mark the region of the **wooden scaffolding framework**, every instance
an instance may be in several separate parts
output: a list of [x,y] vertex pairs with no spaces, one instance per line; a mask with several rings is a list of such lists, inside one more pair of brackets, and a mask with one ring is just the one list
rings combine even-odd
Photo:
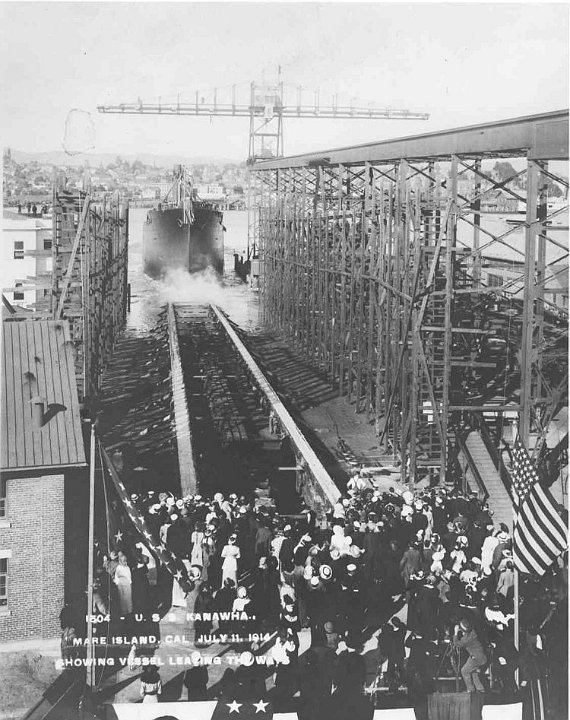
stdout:
[[99,387],[101,374],[109,359],[118,334],[126,322],[128,287],[128,208],[117,195],[105,197],[99,201],[94,201],[89,191],[67,188],[64,177],[58,176],[54,181],[53,199],[52,282],[52,312],[55,319],[65,318],[69,321],[75,352],[76,375],[80,401],[94,397]]
[[[549,161],[568,160],[567,110],[544,115],[260,163],[253,168],[264,188],[259,210],[262,305],[266,324],[287,335],[310,361],[327,372],[330,379],[375,426],[383,449],[402,456],[402,478],[448,481],[454,434],[470,413],[519,413],[521,436],[541,433],[566,394],[567,358],[561,349],[566,341],[568,310],[546,302],[545,289],[558,274],[568,270],[568,227],[556,228],[552,219],[569,210],[567,201],[554,211],[547,208],[548,182],[554,182],[567,193],[568,179],[549,168]],[[506,232],[489,231],[482,206],[498,191],[526,211]],[[515,277],[500,288],[486,282],[489,253],[498,246],[517,258]],[[507,178],[497,178],[489,166],[504,158],[521,168]],[[490,348],[494,344],[507,356],[497,360]],[[500,382],[481,382],[497,371]]]

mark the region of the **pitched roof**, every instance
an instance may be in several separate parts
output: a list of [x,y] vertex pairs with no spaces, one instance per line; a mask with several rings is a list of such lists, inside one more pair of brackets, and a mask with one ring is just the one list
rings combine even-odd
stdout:
[[[2,398],[0,448],[0,466],[2,470],[49,469],[86,465],[74,365],[73,350],[67,323],[63,321],[31,320],[4,321],[2,331]],[[42,397],[45,402],[41,428],[33,419],[31,399],[35,397]]]

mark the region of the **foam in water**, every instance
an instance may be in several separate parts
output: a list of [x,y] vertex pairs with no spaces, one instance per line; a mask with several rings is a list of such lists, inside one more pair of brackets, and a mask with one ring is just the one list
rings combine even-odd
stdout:
[[162,303],[172,303],[179,302],[205,304],[211,303],[216,304],[223,304],[224,289],[221,280],[211,267],[201,272],[191,274],[185,270],[180,268],[168,272],[158,284],[159,298]]

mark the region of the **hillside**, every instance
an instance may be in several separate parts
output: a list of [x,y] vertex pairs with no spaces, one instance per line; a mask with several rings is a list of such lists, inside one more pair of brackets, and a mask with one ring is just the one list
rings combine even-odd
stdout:
[[[15,162],[24,164],[34,161],[44,164],[59,166],[63,165],[77,167],[88,163],[93,169],[101,164],[105,166],[115,161],[117,154],[109,153],[83,153],[76,155],[69,155],[63,151],[25,152],[11,148],[11,156]],[[145,164],[165,168],[170,168],[176,164],[195,165],[203,164],[208,165],[238,164],[243,161],[239,159],[217,158],[205,156],[185,157],[173,155],[157,155],[144,153],[136,154],[120,154],[121,159],[131,162],[139,160]]]

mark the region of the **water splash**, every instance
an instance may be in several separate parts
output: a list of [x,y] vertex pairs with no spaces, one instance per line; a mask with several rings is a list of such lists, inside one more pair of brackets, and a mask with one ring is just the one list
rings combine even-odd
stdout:
[[170,302],[207,303],[223,304],[224,290],[220,279],[213,269],[209,268],[201,272],[191,274],[183,269],[176,269],[168,272],[160,283],[158,288],[160,301],[164,303]]

